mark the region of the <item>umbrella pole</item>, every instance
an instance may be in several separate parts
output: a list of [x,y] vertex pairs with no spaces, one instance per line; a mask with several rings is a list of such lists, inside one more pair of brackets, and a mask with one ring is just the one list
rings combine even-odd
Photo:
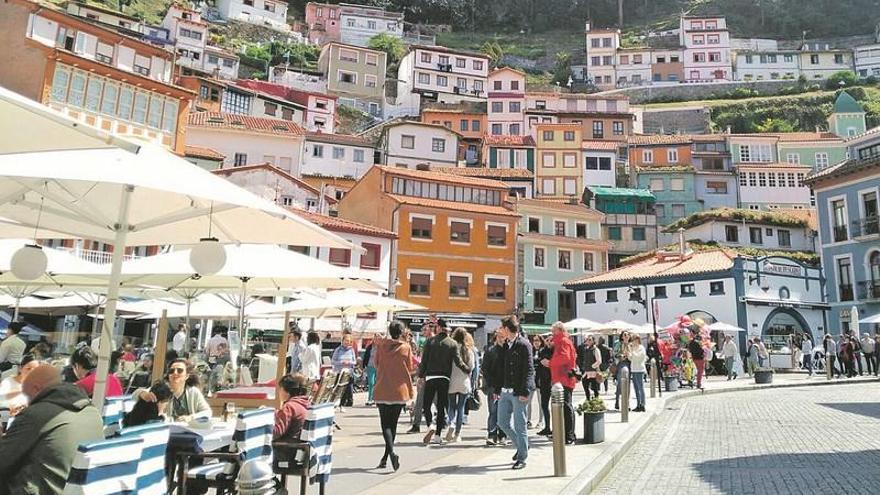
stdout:
[[118,220],[115,231],[114,248],[112,255],[110,278],[108,285],[107,300],[105,309],[103,327],[100,338],[98,357],[98,365],[92,403],[102,412],[106,395],[106,385],[109,371],[111,347],[111,337],[115,325],[117,304],[121,274],[121,270],[129,227],[129,215],[131,194],[134,190],[134,186],[126,185],[123,189],[120,201]]
[[153,367],[151,377],[151,383],[162,379],[164,374],[166,363],[168,323],[167,318],[167,309],[163,309],[157,327],[156,341],[154,345]]
[[191,350],[190,347],[190,338],[191,326],[190,320],[191,298],[187,297],[186,302],[185,328],[185,333],[186,337],[185,342],[184,352],[187,353]]
[[[290,311],[286,311],[284,314],[284,322],[282,332],[283,332],[281,341],[277,353],[276,384],[280,383],[281,378],[283,377],[286,371],[286,362],[287,350],[290,339],[289,323],[290,325]],[[280,409],[281,405],[281,396],[276,391],[276,398],[275,405],[276,409]]]
[[18,321],[19,319],[19,313],[21,297],[16,297],[16,301],[15,303],[13,319],[12,321]]
[[96,305],[95,307],[94,314],[92,329],[91,334],[91,338],[97,337],[99,330],[99,325],[98,327],[99,320],[100,306]]

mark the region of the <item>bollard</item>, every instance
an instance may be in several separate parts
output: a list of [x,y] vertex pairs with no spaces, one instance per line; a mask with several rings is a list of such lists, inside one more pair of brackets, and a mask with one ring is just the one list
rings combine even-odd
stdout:
[[651,358],[650,379],[650,398],[655,398],[656,393],[658,376],[657,375],[657,366],[658,364],[656,358]]
[[551,407],[553,452],[554,472],[554,477],[566,477],[565,441],[565,427],[563,414],[564,404],[564,392],[563,387],[560,383],[556,383],[552,386],[551,393]]
[[628,423],[628,418],[630,398],[630,390],[631,386],[630,381],[630,371],[628,367],[622,367],[618,373],[618,383],[621,388],[621,395],[620,399],[621,405],[621,423]]
[[831,380],[832,378],[832,360],[829,355],[828,357],[826,354],[825,363],[825,364],[827,380]]

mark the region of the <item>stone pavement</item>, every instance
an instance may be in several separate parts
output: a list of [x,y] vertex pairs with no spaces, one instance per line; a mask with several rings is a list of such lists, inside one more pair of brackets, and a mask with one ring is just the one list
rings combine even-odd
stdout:
[[[513,447],[485,447],[485,407],[471,415],[470,425],[463,428],[463,442],[438,446],[422,446],[421,435],[407,435],[408,418],[401,419],[396,450],[402,459],[400,472],[374,469],[383,453],[377,410],[363,406],[363,394],[358,394],[356,406],[339,415],[337,421],[343,429],[334,434],[333,470],[327,493],[335,495],[362,494],[472,494],[501,493],[512,490],[516,493],[589,493],[618,462],[625,462],[624,454],[643,431],[650,431],[653,419],[667,420],[669,414],[658,415],[667,408],[676,408],[691,401],[678,402],[678,398],[699,395],[723,405],[731,394],[712,395],[716,392],[767,387],[754,385],[748,376],[729,382],[723,377],[712,377],[707,380],[704,393],[687,389],[648,400],[646,413],[630,413],[629,423],[621,423],[619,411],[606,412],[606,442],[596,445],[577,444],[566,448],[568,477],[553,477],[552,446],[549,441],[533,434],[538,430],[530,430],[531,449],[527,467],[519,472],[510,470]],[[772,387],[784,387],[826,384],[825,376],[809,378],[804,374],[776,373]],[[847,389],[860,390],[864,387],[838,387],[833,385],[858,381],[870,381],[865,390],[880,390],[876,377],[850,380],[832,380],[831,387],[797,389],[804,397],[825,389]],[[747,419],[762,411],[741,407],[728,410],[736,424],[758,423],[767,419]],[[769,422],[779,424],[786,416],[786,408],[779,404]],[[816,430],[808,443],[815,443],[830,435]],[[610,409],[613,405],[613,384],[604,396]],[[579,415],[576,420],[578,438],[583,438],[582,419]],[[678,422],[685,425],[700,418],[689,414]],[[582,391],[577,389],[574,399],[576,404],[584,399]],[[297,482],[290,480],[291,493],[296,493]],[[756,444],[770,451],[760,438]],[[311,487],[308,493],[317,493],[317,487]],[[740,418],[738,411],[749,414]],[[536,408],[533,413],[536,422],[538,415]],[[638,474],[642,468],[636,468],[632,473]],[[765,392],[768,397],[776,393]]]
[[600,494],[785,494],[879,493],[880,483],[880,385],[873,383],[840,386],[751,391],[688,398],[674,403],[652,424],[594,492]]

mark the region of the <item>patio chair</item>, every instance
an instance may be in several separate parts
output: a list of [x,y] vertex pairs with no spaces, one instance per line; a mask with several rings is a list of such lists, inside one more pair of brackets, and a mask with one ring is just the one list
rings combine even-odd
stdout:
[[328,371],[323,374],[319,382],[319,385],[310,398],[310,404],[316,404],[323,403],[328,401],[338,377],[334,371]]
[[347,386],[352,379],[352,372],[348,369],[343,369],[338,373],[338,377],[329,400],[338,406],[341,400]]
[[[181,494],[186,495],[186,483],[193,480],[197,480],[205,484],[210,488],[216,488],[218,494],[233,492],[235,488],[235,481],[241,464],[248,460],[264,457],[269,458],[272,453],[272,437],[274,425],[274,409],[268,408],[263,408],[239,413],[231,447],[231,452],[181,453],[184,477],[181,481]],[[189,468],[190,459],[217,460],[197,467]]]
[[62,495],[113,495],[123,493],[136,493],[138,464],[141,457],[144,442],[142,438],[130,437],[132,438],[115,438],[81,445],[77,448],[64,490]]
[[105,398],[102,414],[102,418],[104,429],[104,434],[105,438],[109,438],[117,434],[121,426],[124,413],[124,401],[123,397],[113,397],[111,398]]
[[282,485],[286,488],[287,476],[300,476],[300,495],[306,495],[307,479],[311,485],[318,481],[320,485],[320,495],[324,494],[325,484],[328,480],[332,466],[332,426],[334,422],[334,405],[332,402],[311,405],[307,411],[300,442],[289,442],[279,441],[273,443],[273,471],[281,476]]
[[163,423],[153,423],[151,424],[121,429],[119,433],[119,438],[139,438],[143,440],[143,449],[137,467],[136,493],[140,495],[161,495],[169,492],[165,469],[166,452],[169,441],[170,429],[168,425]]

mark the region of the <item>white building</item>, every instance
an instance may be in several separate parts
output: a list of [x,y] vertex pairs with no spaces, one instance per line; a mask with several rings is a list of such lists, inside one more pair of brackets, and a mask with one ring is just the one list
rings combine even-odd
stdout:
[[494,70],[488,75],[488,92],[487,117],[489,134],[496,136],[504,135],[517,136],[524,134],[525,85],[525,73],[506,67]]
[[588,21],[586,25],[586,52],[587,66],[586,73],[587,79],[600,89],[614,89],[617,79],[616,65],[617,61],[617,52],[620,47],[620,29],[594,29]]
[[397,106],[401,109],[393,113],[417,115],[423,102],[458,103],[464,101],[486,101],[486,92],[489,64],[488,56],[482,54],[449,49],[444,47],[412,45],[408,54],[400,61],[398,75]]
[[[790,258],[780,257],[748,257],[721,249],[693,252],[688,249],[684,254],[677,252],[659,252],[646,254],[643,259],[593,277],[566,282],[565,286],[576,291],[577,316],[600,322],[620,320],[639,325],[651,322],[665,327],[682,314],[712,323],[719,321],[748,330],[739,334],[739,350],[744,353],[746,337],[759,336],[768,343],[771,350],[778,351],[784,346],[790,334],[803,331],[811,334],[815,343],[826,333],[826,313],[828,306],[824,301],[824,290],[821,268],[808,266]],[[772,367],[790,367],[790,354],[775,354],[771,359]]]
[[734,80],[745,81],[790,79],[797,79],[800,75],[800,53],[794,50],[782,51],[777,50],[763,51],[744,51],[735,51]]
[[458,165],[457,152],[461,135],[444,126],[417,122],[401,121],[385,126],[380,140],[381,164],[386,165],[414,169],[422,165],[442,167],[453,167]]
[[639,47],[637,48],[623,48],[617,51],[616,83],[618,87],[639,86],[652,83],[652,49],[645,47]]
[[808,80],[825,79],[840,71],[853,71],[853,52],[849,49],[839,49],[833,48],[829,43],[806,43],[801,46],[800,54],[801,56],[801,72]]
[[374,148],[367,139],[355,136],[310,132],[306,134],[301,170],[302,175],[339,178],[360,179],[373,164],[374,158]]
[[668,226],[664,231],[669,234],[677,234],[682,228],[684,237],[689,241],[713,242],[730,247],[745,247],[784,251],[815,252],[817,229],[815,210],[794,210],[759,212],[721,208],[695,213]]
[[858,75],[862,78],[866,78],[871,76],[880,77],[880,43],[858,46],[853,49],[855,70]]
[[270,72],[269,81],[287,87],[304,91],[326,93],[328,84],[327,80],[321,73],[314,73],[304,72],[298,69],[288,67],[281,65],[270,67]]
[[739,182],[739,201],[740,207],[754,210],[763,210],[781,208],[810,208],[813,203],[813,199],[809,188],[803,182],[804,178],[813,170],[811,166],[797,163],[777,162],[755,162],[751,163],[741,162],[736,165],[736,172]]
[[693,82],[732,80],[733,74],[730,47],[730,38],[726,23],[726,19],[722,16],[681,16],[680,21],[680,43],[684,48],[683,58],[685,80]]
[[200,12],[172,3],[163,19],[162,27],[168,30],[171,38],[174,42],[177,55],[177,64],[187,69],[232,80],[238,76],[239,60],[237,56],[219,48],[208,45],[208,25],[202,18]]
[[286,207],[296,208],[312,212],[328,211],[335,208],[336,200],[327,194],[321,199],[319,190],[287,172],[269,163],[259,163],[250,165],[218,169],[212,172],[264,199]]
[[289,31],[290,27],[287,22],[288,5],[285,1],[271,0],[217,0],[216,5],[220,15],[225,20],[236,20],[248,23],[266,26],[283,31]]
[[618,150],[619,143],[611,141],[595,140],[584,140],[582,143],[583,157],[584,155],[583,183],[585,187],[590,186],[599,186],[616,187]]
[[303,153],[304,137],[305,132],[298,124],[289,121],[213,112],[201,112],[188,115],[187,144],[206,147],[216,151],[225,156],[223,168],[239,167],[251,164],[269,163],[294,176],[300,176],[300,161]]
[[372,37],[383,33],[396,38],[403,38],[404,14],[396,12],[389,12],[380,7],[348,4],[340,4],[340,39],[342,43],[358,46],[366,47]]

